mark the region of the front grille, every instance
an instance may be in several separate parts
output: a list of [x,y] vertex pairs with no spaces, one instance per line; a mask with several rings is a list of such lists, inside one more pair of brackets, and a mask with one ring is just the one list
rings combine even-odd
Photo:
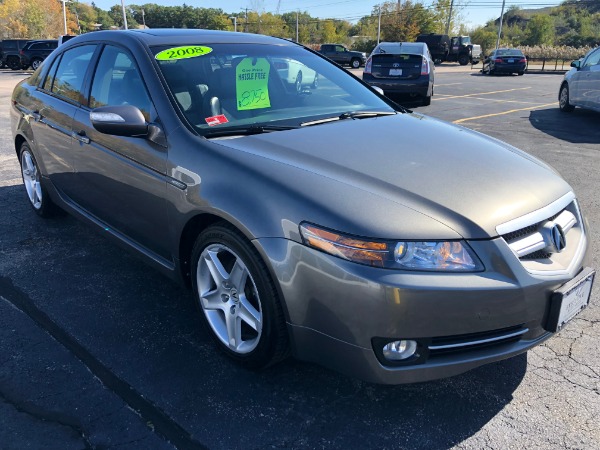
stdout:
[[[566,205],[558,203],[558,210],[549,210],[546,215],[532,214],[532,223],[523,225],[515,230],[510,230],[500,235],[510,248],[521,261],[540,261],[552,259],[553,255],[562,252],[569,246],[576,247],[582,237],[583,231],[580,214],[576,202],[572,201]],[[557,226],[564,236],[564,248],[557,248],[555,237]],[[500,226],[505,228],[507,224]]]

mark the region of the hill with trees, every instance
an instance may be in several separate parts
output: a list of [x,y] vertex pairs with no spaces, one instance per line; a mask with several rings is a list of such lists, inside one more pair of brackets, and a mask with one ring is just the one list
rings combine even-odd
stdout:
[[[490,21],[483,26],[470,30],[466,29],[462,15],[467,4],[455,5],[449,21],[450,0],[437,0],[431,5],[426,5],[418,0],[384,2],[354,24],[344,20],[312,17],[308,11],[276,14],[255,9],[228,13],[221,9],[197,7],[185,4],[178,6],[164,6],[153,3],[138,5],[128,5],[126,9],[128,26],[134,28],[145,25],[150,28],[192,28],[234,31],[234,20],[238,31],[267,34],[295,40],[307,45],[315,45],[326,42],[346,43],[357,49],[368,52],[376,45],[378,34],[381,41],[413,41],[420,33],[444,33],[448,24],[452,33],[471,34],[472,41],[482,45],[484,52],[494,47],[496,42],[499,19]],[[600,45],[600,0],[567,0],[559,6],[532,10],[524,10],[512,5],[503,16],[502,45],[514,47],[531,46],[557,46],[584,47]],[[54,38],[63,33],[62,3],[57,0],[0,0],[0,38],[26,38],[31,39]],[[123,28],[122,7],[118,2],[107,11],[98,8],[95,4],[74,0],[67,4],[67,30],[69,34],[78,34],[103,29]]]

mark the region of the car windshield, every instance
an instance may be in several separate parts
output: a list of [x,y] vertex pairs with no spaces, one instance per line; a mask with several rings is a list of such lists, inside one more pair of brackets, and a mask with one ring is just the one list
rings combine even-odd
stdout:
[[519,56],[523,56],[523,54],[521,50],[515,49],[500,49],[496,51],[496,56],[500,57],[501,56],[513,56],[517,57]]
[[246,126],[292,127],[325,118],[364,111],[372,112],[393,113],[394,109],[344,70],[299,46],[243,44],[197,44],[188,46],[165,46],[152,48],[156,60],[178,107],[189,123],[202,134],[207,134],[209,129]]

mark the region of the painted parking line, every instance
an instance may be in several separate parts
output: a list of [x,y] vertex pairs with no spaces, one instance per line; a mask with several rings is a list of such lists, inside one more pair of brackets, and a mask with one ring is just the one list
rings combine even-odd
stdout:
[[505,90],[493,91],[478,93],[450,96],[451,97],[437,98],[438,99],[433,98],[432,100],[442,101],[443,100],[459,98],[473,97],[477,96],[494,94],[510,92],[531,89],[531,87],[525,87],[521,88],[517,88]]
[[559,105],[557,101],[549,104],[540,105],[524,108],[510,110],[497,113],[488,114],[484,115],[460,119],[453,121],[453,123],[457,124],[479,119],[509,114],[522,111],[534,110],[546,107]]
[[451,86],[465,84],[461,82],[457,82],[457,83],[438,84],[434,85],[437,87],[446,86]]

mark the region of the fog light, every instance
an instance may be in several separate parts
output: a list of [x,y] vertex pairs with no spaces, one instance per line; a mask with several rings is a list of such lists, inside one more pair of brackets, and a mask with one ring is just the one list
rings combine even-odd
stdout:
[[383,354],[386,359],[398,361],[407,359],[411,357],[416,353],[417,347],[417,342],[412,340],[401,340],[388,343],[383,348]]

